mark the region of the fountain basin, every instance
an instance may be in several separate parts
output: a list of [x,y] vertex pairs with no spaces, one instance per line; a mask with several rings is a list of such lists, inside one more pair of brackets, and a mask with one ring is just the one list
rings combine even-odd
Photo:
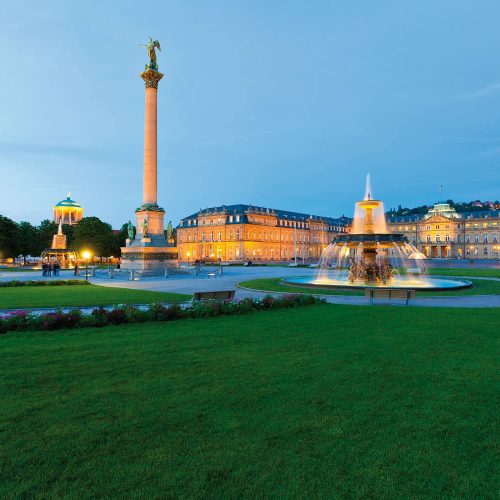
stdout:
[[429,291],[450,290],[456,290],[471,287],[473,282],[467,280],[436,278],[423,276],[417,277],[405,277],[405,276],[393,278],[390,284],[385,284],[358,282],[350,282],[346,276],[336,276],[333,272],[331,277],[324,276],[318,277],[303,276],[286,278],[282,279],[283,283],[292,285],[296,285],[319,288],[371,289],[381,288],[390,289],[425,290]]

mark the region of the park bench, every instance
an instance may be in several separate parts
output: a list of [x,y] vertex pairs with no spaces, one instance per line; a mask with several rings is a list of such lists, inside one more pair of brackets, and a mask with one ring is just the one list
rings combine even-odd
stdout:
[[225,290],[221,291],[216,291],[198,292],[194,292],[193,296],[193,300],[199,301],[210,300],[220,300],[218,301],[227,300],[232,300],[235,294],[235,290]]
[[383,299],[403,299],[406,301],[406,305],[409,305],[409,300],[415,298],[415,290],[395,289],[374,289],[366,288],[365,291],[365,298],[370,299],[370,304],[373,304],[374,299],[378,298]]

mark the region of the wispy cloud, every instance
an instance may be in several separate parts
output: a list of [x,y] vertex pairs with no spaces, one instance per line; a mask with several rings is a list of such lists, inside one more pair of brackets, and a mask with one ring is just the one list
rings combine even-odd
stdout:
[[242,139],[273,134],[290,131],[298,129],[305,128],[316,124],[316,122],[308,122],[300,124],[294,125],[272,129],[256,131],[243,134],[234,135],[212,140],[205,141],[198,144],[198,146],[204,146],[217,144],[230,142]]
[[474,91],[469,92],[458,95],[452,98],[452,100],[457,100],[466,101],[481,98],[500,93],[500,82],[488,85]]

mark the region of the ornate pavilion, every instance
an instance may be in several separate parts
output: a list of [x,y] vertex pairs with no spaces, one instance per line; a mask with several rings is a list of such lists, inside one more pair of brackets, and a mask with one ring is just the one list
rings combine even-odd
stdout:
[[68,193],[66,199],[62,200],[56,204],[53,208],[53,219],[55,223],[59,224],[60,220],[64,224],[74,224],[78,222],[82,219],[83,215],[83,210],[82,206],[75,201],[70,198],[71,193]]

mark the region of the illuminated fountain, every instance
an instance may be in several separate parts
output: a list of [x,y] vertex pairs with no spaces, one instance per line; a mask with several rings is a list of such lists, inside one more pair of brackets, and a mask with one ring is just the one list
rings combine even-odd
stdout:
[[425,275],[425,256],[414,247],[403,234],[391,233],[387,230],[383,201],[373,199],[369,176],[368,174],[364,199],[355,203],[355,213],[350,233],[335,236],[334,241],[324,251],[320,259],[317,277],[300,277],[288,278],[283,281],[290,283],[321,287],[388,288],[421,289],[435,290],[466,287],[471,285],[470,281],[432,278]]
[[42,262],[47,263],[54,264],[58,262],[62,269],[74,268],[75,264],[78,260],[78,253],[67,248],[67,240],[66,235],[63,234],[62,229],[62,219],[60,219],[57,233],[53,237],[51,248],[46,249],[41,253]]

